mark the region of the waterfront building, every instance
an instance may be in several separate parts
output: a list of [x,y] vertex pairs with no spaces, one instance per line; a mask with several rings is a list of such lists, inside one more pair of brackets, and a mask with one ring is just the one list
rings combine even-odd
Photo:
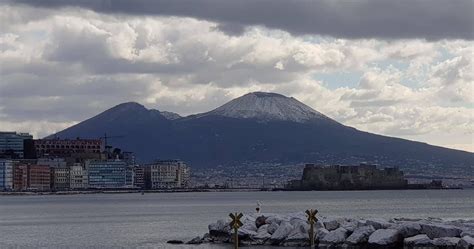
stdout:
[[51,186],[51,171],[49,166],[41,165],[29,165],[28,170],[28,188],[31,190],[45,191],[49,191]]
[[70,169],[66,167],[59,168],[57,167],[55,168],[51,168],[51,169],[53,173],[53,189],[56,190],[66,190],[70,188]]
[[342,190],[365,189],[402,189],[407,187],[408,183],[404,176],[403,171],[401,171],[397,168],[390,168],[378,169],[376,165],[365,164],[361,164],[358,166],[344,166],[338,165],[326,166],[310,164],[306,164],[301,180],[294,180],[289,182],[288,187],[292,189],[331,190]]
[[103,141],[100,139],[38,139],[34,141],[34,145],[36,150],[36,154],[38,158],[45,157],[53,158],[57,157],[62,158],[68,158],[75,157],[80,158],[97,159],[101,159],[101,153],[105,150]]
[[84,166],[80,163],[76,163],[70,167],[70,189],[84,189],[88,188],[88,173]]
[[24,158],[25,140],[32,140],[33,136],[27,133],[7,132],[0,132],[0,157],[9,158]]
[[13,170],[13,186],[15,191],[23,191],[27,190],[28,186],[28,174],[27,165],[21,164],[15,164]]
[[42,165],[30,164],[19,163],[14,165],[13,178],[13,186],[15,191],[23,191],[27,190],[34,191],[51,191],[51,171],[49,166]]
[[159,160],[152,164],[148,165],[149,169],[150,175],[151,188],[156,189],[185,188],[189,186],[190,176],[190,169],[183,161],[177,160]]
[[118,159],[114,160],[93,160],[88,163],[88,172],[89,188],[122,188],[133,187],[133,173],[132,168],[127,166],[126,162]]
[[138,188],[143,189],[147,188],[146,182],[145,171],[146,171],[145,167],[141,166],[135,166],[133,167],[134,177],[134,186]]
[[4,159],[0,159],[0,190],[13,190],[13,162],[12,160]]

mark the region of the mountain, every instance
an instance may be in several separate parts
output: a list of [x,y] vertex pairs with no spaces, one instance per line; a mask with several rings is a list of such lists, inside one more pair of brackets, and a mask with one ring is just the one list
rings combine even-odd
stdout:
[[299,163],[306,162],[329,163],[358,163],[363,161],[404,168],[432,169],[437,168],[466,170],[471,169],[474,161],[474,153],[449,149],[418,142],[368,133],[343,125],[300,102],[296,99],[273,93],[256,92],[247,94],[231,101],[209,112],[183,117],[176,114],[146,108],[138,103],[126,103],[118,105],[92,118],[59,132],[53,135],[62,138],[72,138],[81,137],[88,138],[101,137],[105,132],[110,136],[124,136],[109,140],[109,143],[124,150],[135,152],[139,161],[145,162],[160,158],[179,158],[185,160],[195,167],[265,162],[278,163]]
[[290,121],[302,123],[321,119],[330,120],[329,118],[306,105],[293,98],[289,98],[279,94],[274,93],[254,92],[233,100],[214,110],[200,115],[199,116],[213,115],[234,118],[247,118],[256,119],[262,121]]

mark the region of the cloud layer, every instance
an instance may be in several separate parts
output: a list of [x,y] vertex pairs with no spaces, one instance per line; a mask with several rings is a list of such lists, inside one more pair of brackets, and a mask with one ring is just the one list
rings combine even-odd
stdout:
[[40,7],[58,8],[71,6],[86,8],[99,12],[120,14],[173,16],[192,17],[219,23],[218,28],[228,33],[235,34],[241,34],[247,26],[261,25],[269,28],[283,30],[296,35],[309,34],[330,36],[344,38],[420,38],[437,40],[447,38],[474,39],[474,16],[471,12],[474,8],[474,2],[470,0],[457,0],[451,1],[439,0],[427,1],[423,0],[405,1],[379,0],[349,1],[317,0],[299,0],[295,1],[281,0],[252,0],[232,1],[210,0],[183,0],[179,1],[165,0],[87,0],[75,1],[53,0],[17,0],[13,1]]
[[[106,14],[82,8],[69,8],[58,10],[54,8],[36,9],[30,5],[0,5],[0,21],[3,25],[0,37],[0,130],[14,130],[31,131],[37,136],[44,136],[81,121],[121,102],[136,101],[144,104],[148,107],[177,112],[184,115],[207,111],[250,91],[272,91],[292,96],[340,122],[371,132],[417,140],[474,151],[473,92],[473,41],[448,39],[429,41],[421,39],[339,39],[321,36],[296,36],[288,32],[257,26],[246,27],[239,36],[223,30],[221,22],[182,17]],[[231,31],[236,27],[228,26]]]

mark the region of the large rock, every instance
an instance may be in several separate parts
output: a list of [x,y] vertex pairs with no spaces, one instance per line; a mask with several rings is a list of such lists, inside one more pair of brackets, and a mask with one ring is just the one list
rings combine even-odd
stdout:
[[369,241],[368,239],[369,244],[380,245],[384,246],[386,245],[390,245],[397,244],[400,242],[401,238],[400,233],[399,235],[398,230],[394,229],[380,229],[373,232],[369,237]]
[[444,237],[440,238],[437,238],[433,240],[433,245],[444,248],[453,248],[457,245],[460,240],[460,238],[454,237]]
[[273,245],[277,245],[281,243],[284,239],[286,239],[288,235],[292,232],[293,228],[293,226],[288,222],[282,222],[277,229],[272,235],[270,239],[270,243]]
[[252,237],[255,240],[266,240],[271,238],[271,234],[267,233],[269,232],[262,231],[261,232],[257,232],[257,234]]
[[257,228],[254,222],[251,222],[247,221],[238,231],[239,238],[243,240],[248,240],[252,237],[256,235],[257,235]]
[[307,214],[306,216],[305,212],[297,212],[295,213],[291,213],[287,215],[287,219],[291,221],[292,220],[294,219],[305,220],[307,219]]
[[230,223],[223,220],[218,220],[217,223],[213,223],[208,226],[209,232],[209,234],[213,237],[217,237],[228,236],[230,233],[231,228],[230,228],[229,224]]
[[317,229],[315,233],[315,241],[321,241],[329,232],[328,230],[324,228],[319,228],[321,229]]
[[431,239],[443,237],[459,237],[461,234],[462,230],[459,228],[452,225],[436,224],[421,224],[422,230],[421,228],[421,233],[428,235]]
[[353,232],[358,226],[358,221],[349,219],[350,220],[347,220],[340,222],[339,227],[341,227],[345,229],[350,232]]
[[426,234],[420,234],[415,236],[406,238],[404,240],[404,245],[407,246],[421,246],[419,247],[426,246],[431,246],[433,242]]
[[283,220],[283,218],[281,216],[277,215],[273,215],[266,218],[266,223],[268,224],[272,224],[276,223],[276,225],[279,225]]
[[406,222],[408,223],[404,223],[398,226],[397,230],[398,230],[401,236],[405,238],[414,236],[415,235],[420,234],[421,230],[421,228],[420,224],[413,222]]
[[258,228],[257,227],[255,224],[256,223],[250,222],[246,223],[244,223],[242,227],[239,229],[245,229],[256,232]]
[[317,229],[325,228],[323,221],[319,220],[314,224],[314,227]]
[[284,241],[283,244],[283,246],[292,247],[297,247],[308,246],[309,244],[309,235],[310,234],[301,232],[300,229],[295,229],[290,233]]
[[459,249],[470,249],[474,248],[474,238],[469,236],[463,236],[459,241],[456,248]]
[[241,239],[246,239],[251,237],[257,235],[257,232],[253,230],[251,230],[247,228],[246,228],[243,227],[238,230],[238,234]]
[[310,225],[306,222],[302,221],[298,223],[296,223],[293,225],[294,229],[295,230],[301,233],[303,233],[308,234],[310,227]]
[[214,242],[215,241],[213,237],[210,237],[212,236],[208,233],[207,233],[202,237],[202,241],[206,243]]
[[274,222],[270,224],[269,225],[267,229],[268,233],[272,234],[278,229],[279,225],[279,223],[275,222]]
[[268,229],[269,225],[267,224],[265,225],[263,225],[258,228],[256,235],[254,235],[251,237],[256,243],[257,244],[264,244],[267,240],[271,238],[271,234],[268,233]]
[[270,225],[268,224],[266,224],[261,226],[257,229],[257,233],[262,232],[268,232],[268,228]]
[[346,239],[348,235],[348,231],[346,229],[342,228],[337,228],[336,230],[330,231],[319,241],[326,244],[338,244],[343,243]]
[[201,244],[205,241],[203,239],[198,236],[199,237],[196,237],[185,243],[188,244]]
[[266,224],[266,217],[264,216],[260,216],[256,218],[255,223],[256,227],[259,228],[261,226]]
[[389,223],[387,220],[383,219],[367,219],[366,222],[367,225],[371,225],[372,226],[376,229],[385,229],[389,228],[392,224],[393,223]]
[[328,231],[331,231],[337,229],[339,226],[340,225],[338,220],[336,219],[330,219],[328,220],[327,220],[323,222],[325,227]]
[[356,244],[365,243],[368,241],[369,237],[375,230],[373,227],[374,226],[363,226],[355,229],[351,235],[346,239],[346,242],[350,244]]
[[367,221],[365,220],[358,220],[356,221],[357,223],[358,228],[359,227],[368,226],[367,223]]
[[463,231],[460,236],[461,237],[467,236],[474,237],[474,230],[463,230]]

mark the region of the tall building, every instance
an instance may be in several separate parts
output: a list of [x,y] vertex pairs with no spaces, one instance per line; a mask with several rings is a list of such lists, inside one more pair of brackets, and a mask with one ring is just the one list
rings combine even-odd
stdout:
[[62,167],[62,168],[57,167],[55,168],[51,168],[51,169],[53,173],[53,189],[56,190],[68,190],[70,187],[70,168],[66,167]]
[[15,165],[14,166],[14,179],[13,186],[16,191],[23,191],[27,190],[34,191],[51,191],[51,170],[49,166],[32,164],[26,164],[20,163]]
[[28,169],[27,165],[23,164],[15,164],[13,170],[13,186],[15,191],[26,191],[28,188]]
[[133,187],[133,172],[131,167],[128,167],[127,163],[124,161],[116,159],[117,160],[94,160],[89,162],[88,167],[88,172],[89,188],[122,188]]
[[148,186],[146,186],[145,167],[141,166],[135,166],[133,167],[134,177],[134,186],[141,189],[144,189]]
[[0,191],[5,190],[13,190],[13,162],[12,160],[0,159]]
[[103,141],[100,139],[40,139],[34,140],[34,144],[36,151],[36,155],[38,158],[45,157],[54,158],[58,157],[63,158],[77,157],[82,158],[97,159],[101,159],[101,153],[105,150]]
[[189,186],[190,174],[190,169],[183,161],[177,160],[161,160],[149,165],[151,188],[156,189],[185,188]]
[[9,158],[24,158],[24,154],[25,140],[30,140],[34,137],[28,133],[6,132],[0,132],[0,157]]
[[70,189],[85,189],[89,187],[88,184],[88,173],[84,166],[80,163],[76,163],[70,167]]

